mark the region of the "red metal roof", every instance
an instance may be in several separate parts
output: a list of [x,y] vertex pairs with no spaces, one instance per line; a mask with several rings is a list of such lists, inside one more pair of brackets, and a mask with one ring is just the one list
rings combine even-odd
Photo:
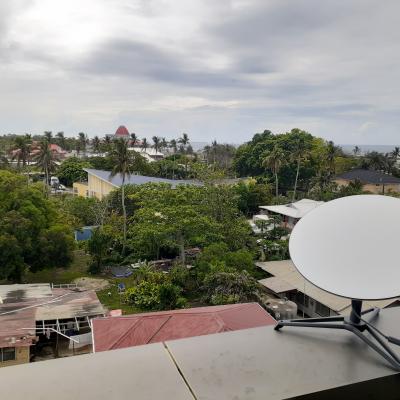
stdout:
[[124,126],[119,126],[115,133],[116,136],[129,136],[129,133],[128,129]]
[[258,303],[237,304],[197,308],[139,314],[117,317],[96,318],[92,320],[93,338],[94,351],[103,351],[184,338],[263,326],[275,324],[275,320]]

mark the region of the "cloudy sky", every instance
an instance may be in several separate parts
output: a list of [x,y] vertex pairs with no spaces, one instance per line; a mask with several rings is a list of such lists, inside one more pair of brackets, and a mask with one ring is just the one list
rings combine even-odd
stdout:
[[236,143],[250,139],[253,133],[267,129],[277,133],[297,127],[342,144],[400,144],[400,26],[398,20],[400,5],[398,0],[154,0],[0,0],[0,133],[39,133],[45,130],[62,131],[71,136],[82,130],[92,136],[112,132],[122,123],[141,137],[157,135],[172,137],[187,132],[194,141],[217,141]]

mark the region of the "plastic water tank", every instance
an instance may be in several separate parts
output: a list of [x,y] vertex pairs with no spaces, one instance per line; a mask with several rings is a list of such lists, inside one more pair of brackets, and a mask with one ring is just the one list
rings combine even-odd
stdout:
[[268,312],[273,315],[276,320],[280,320],[291,319],[297,318],[297,307],[296,303],[292,302],[285,298],[286,299],[268,299],[266,303],[266,307]]

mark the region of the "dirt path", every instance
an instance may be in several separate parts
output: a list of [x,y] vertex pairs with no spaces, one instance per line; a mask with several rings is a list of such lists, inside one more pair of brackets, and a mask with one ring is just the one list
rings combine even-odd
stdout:
[[73,282],[86,289],[93,290],[97,291],[105,289],[110,285],[109,281],[105,279],[98,278],[82,277],[83,278],[78,278],[73,281]]

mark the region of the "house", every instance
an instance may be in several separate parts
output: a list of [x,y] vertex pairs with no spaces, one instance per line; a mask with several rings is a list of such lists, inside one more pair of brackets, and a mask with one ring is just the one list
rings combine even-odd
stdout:
[[96,318],[92,320],[93,344],[93,351],[98,352],[172,340],[223,332],[233,331],[270,325],[274,325],[276,321],[257,303],[246,303],[244,304],[237,304],[186,309],[139,314],[117,317]]
[[359,169],[353,169],[340,175],[335,178],[335,182],[340,186],[347,186],[351,182],[361,182],[363,186],[363,190],[366,191],[377,194],[383,194],[389,191],[400,192],[400,178],[378,171],[374,170],[370,170],[358,168]]
[[252,217],[256,220],[266,220],[265,214],[270,215],[278,215],[282,216],[283,220],[283,226],[292,229],[299,220],[306,214],[322,204],[322,201],[317,201],[309,199],[303,199],[296,202],[283,205],[278,205],[260,206],[261,211],[262,209],[263,214],[259,214]]
[[148,162],[152,162],[156,161],[161,160],[166,156],[161,152],[152,147],[148,147],[145,149],[142,147],[138,146],[134,146],[127,149],[130,151],[134,151],[138,153],[145,158]]
[[64,337],[67,333],[84,334],[90,333],[90,319],[96,316],[103,316],[105,312],[94,291],[75,288],[52,287],[48,284],[17,284],[13,285],[0,285],[0,367],[24,363],[28,363],[35,354],[35,345],[45,342],[50,346],[54,345],[57,351],[63,351],[64,355],[68,355],[69,340]]
[[[269,293],[280,298],[286,298],[296,303],[300,312],[310,317],[322,317],[338,315],[348,315],[351,308],[351,300],[346,298],[331,294],[317,287],[306,280],[298,271],[291,260],[285,260],[281,261],[259,262],[255,264],[272,276],[258,281],[265,289]],[[400,298],[375,301],[364,301],[362,306],[366,308],[377,307],[382,308],[400,306]]]
[[[74,194],[86,197],[94,197],[101,199],[112,191],[118,188],[122,185],[122,177],[120,173],[112,177],[110,171],[91,169],[84,169],[88,174],[88,183],[74,183],[73,186]],[[125,177],[125,184],[139,185],[149,183],[165,183],[170,185],[174,188],[178,185],[202,185],[199,181],[191,180],[176,180],[145,176],[141,175],[130,175]]]

